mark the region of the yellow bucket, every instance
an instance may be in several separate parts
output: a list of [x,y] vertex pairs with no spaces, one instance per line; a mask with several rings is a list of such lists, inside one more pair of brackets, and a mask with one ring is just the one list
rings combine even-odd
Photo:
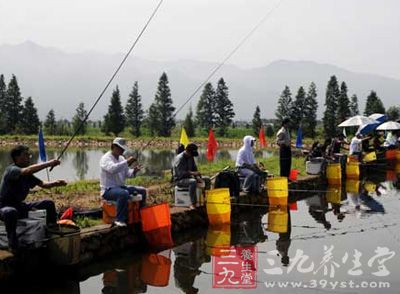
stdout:
[[215,224],[230,223],[231,205],[229,188],[220,188],[206,191],[207,204],[206,205],[209,222],[211,224]]
[[328,185],[328,189],[327,191],[326,198],[327,202],[334,204],[340,204],[341,202],[341,186],[339,185]]
[[363,158],[364,161],[367,162],[375,161],[377,158],[376,152],[372,152],[365,154]]
[[400,174],[400,162],[397,162],[395,166],[395,172],[398,174]]
[[229,255],[230,253],[229,251],[230,247],[231,237],[230,224],[226,224],[221,226],[215,227],[209,227],[206,238],[207,252],[209,255],[218,256]]
[[357,162],[350,162],[346,164],[346,178],[351,179],[359,179],[360,175],[360,164]]
[[280,233],[286,233],[288,229],[288,216],[287,207],[283,207],[282,209],[276,208],[271,208],[270,206],[268,214],[268,225],[267,230],[271,232]]
[[346,192],[351,193],[359,193],[360,183],[360,181],[358,180],[346,180]]
[[270,178],[266,181],[267,187],[267,191],[269,200],[269,204],[270,206],[281,205],[287,205],[288,201],[288,179],[285,177],[273,177],[275,178]]
[[349,155],[347,158],[347,163],[352,162],[359,162],[358,157],[359,156],[353,155]]
[[331,163],[327,165],[326,173],[329,185],[340,185],[341,183],[341,168],[340,163]]
[[375,192],[376,188],[376,186],[373,182],[367,181],[364,184],[364,188],[367,192],[372,193],[370,192]]

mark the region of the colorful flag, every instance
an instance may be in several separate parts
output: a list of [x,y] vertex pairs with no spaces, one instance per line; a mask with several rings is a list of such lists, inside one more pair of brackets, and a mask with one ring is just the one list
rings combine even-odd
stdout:
[[301,128],[299,128],[297,133],[296,144],[296,148],[301,148],[303,147],[302,142],[302,132]]
[[264,148],[266,145],[265,134],[264,129],[265,128],[261,127],[259,133],[259,139],[261,148]]
[[213,161],[215,156],[217,152],[218,145],[213,132],[212,129],[210,129],[208,138],[207,151],[207,158],[209,161]]
[[71,220],[73,217],[73,209],[72,207],[68,207],[70,208],[66,209],[60,218],[60,220],[69,219]]
[[298,207],[297,206],[297,202],[292,202],[294,203],[289,203],[289,207],[291,211],[297,211]]
[[184,145],[185,148],[190,142],[186,132],[184,128],[185,127],[182,127],[180,139],[180,144]]
[[38,139],[39,155],[40,161],[45,162],[47,161],[47,158],[45,148],[44,138],[42,130],[42,128],[39,129]]

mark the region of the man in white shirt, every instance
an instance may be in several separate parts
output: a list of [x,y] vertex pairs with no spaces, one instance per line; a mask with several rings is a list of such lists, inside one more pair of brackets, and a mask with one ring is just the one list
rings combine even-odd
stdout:
[[389,131],[384,142],[384,147],[395,148],[397,143],[398,139],[395,132]]
[[359,133],[357,133],[352,139],[349,148],[349,155],[355,155],[358,157],[359,161],[361,160],[362,152],[362,135]]
[[117,212],[115,225],[120,226],[126,226],[126,221],[128,213],[128,201],[131,195],[138,194],[142,195],[141,207],[145,206],[147,193],[145,187],[131,186],[125,185],[125,179],[134,177],[141,167],[137,166],[132,169],[128,167],[137,160],[131,156],[125,158],[121,155],[128,149],[124,138],[117,137],[113,140],[110,151],[103,155],[100,161],[100,182],[101,194],[104,199],[110,201],[117,201]]

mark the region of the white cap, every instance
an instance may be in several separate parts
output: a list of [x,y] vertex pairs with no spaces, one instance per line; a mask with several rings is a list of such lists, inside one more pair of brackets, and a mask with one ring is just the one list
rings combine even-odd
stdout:
[[126,141],[125,139],[121,137],[118,137],[113,140],[112,144],[116,145],[123,149],[125,152],[128,148],[127,144],[126,146]]

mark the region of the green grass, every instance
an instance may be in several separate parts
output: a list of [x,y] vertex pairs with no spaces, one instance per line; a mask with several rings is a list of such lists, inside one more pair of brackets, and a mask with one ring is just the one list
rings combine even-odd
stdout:
[[[67,186],[52,188],[50,192],[56,195],[81,194],[94,194],[99,193],[99,180],[79,180],[81,181],[70,182]],[[137,185],[146,187],[166,184],[170,182],[171,176],[170,171],[166,171],[163,176],[140,176],[127,180],[127,185]],[[228,166],[234,170],[236,161],[225,159],[214,162],[199,163],[198,168],[202,175],[209,176],[213,176],[223,169]],[[279,175],[279,156],[273,156],[269,158],[256,158],[257,162],[262,162],[271,175]],[[292,169],[298,169],[300,175],[305,175],[305,165],[304,158],[300,157],[292,157]]]
[[[129,128],[125,128],[123,132],[118,135],[133,140],[149,140],[155,137],[157,141],[169,141],[174,140],[178,141],[180,137],[181,128],[180,124],[172,130],[171,137],[166,137],[152,136],[148,130],[144,128],[140,137],[136,138],[130,132]],[[254,134],[254,130],[252,128],[239,127],[235,128],[228,128],[226,135],[222,137],[218,135],[218,131],[214,130],[215,135],[217,140],[220,141],[241,140],[246,135],[259,136]],[[88,141],[111,142],[115,136],[112,134],[106,135],[98,128],[88,127],[86,135],[80,135],[75,137],[74,141]],[[0,136],[3,140],[22,141],[37,141],[37,135],[31,135],[16,134],[12,135],[2,135]],[[207,141],[208,135],[208,131],[198,129],[195,136],[190,139],[195,142],[199,142]],[[72,135],[55,136],[51,136],[44,134],[46,141],[66,141],[70,139]],[[323,142],[323,133],[320,127],[317,131],[317,139]],[[297,132],[292,131],[293,140],[294,140]],[[271,138],[267,137],[267,141],[273,140],[275,136]],[[306,142],[314,140],[307,138]]]
[[96,219],[83,216],[79,216],[75,219],[75,223],[81,228],[86,228],[98,225],[103,224],[103,223],[102,219]]
[[[221,161],[210,163],[198,164],[198,168],[203,175],[211,176],[217,173],[227,166],[234,168],[235,166],[235,160],[219,160]],[[257,162],[262,162],[267,170],[271,173],[275,175],[279,175],[279,156],[273,156],[269,158],[256,158]],[[306,175],[305,168],[305,162],[303,157],[292,157],[292,169],[298,169],[300,175]]]
[[[63,195],[71,193],[99,193],[99,180],[79,180],[81,181],[70,182],[67,186],[59,187],[52,188],[51,191],[55,194],[61,194]],[[130,185],[135,185],[148,187],[149,186],[165,183],[169,180],[167,176],[163,177],[143,176],[138,176],[132,179],[128,179],[126,183]]]

